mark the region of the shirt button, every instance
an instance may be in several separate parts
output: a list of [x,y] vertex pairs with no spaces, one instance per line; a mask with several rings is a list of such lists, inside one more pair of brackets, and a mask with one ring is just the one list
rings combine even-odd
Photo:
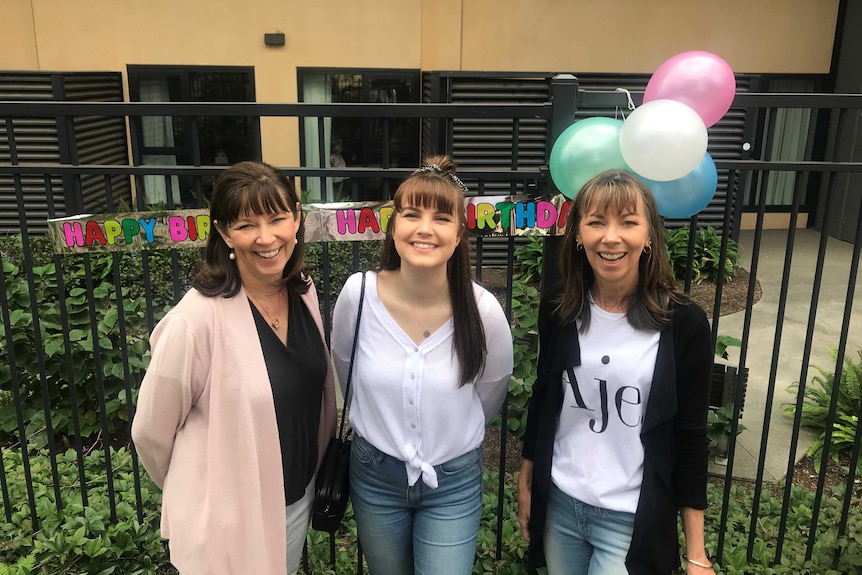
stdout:
[[414,347],[414,352],[418,352],[419,351],[417,346],[415,349]]
[[411,424],[411,428],[414,429],[415,429],[416,425],[415,424]]
[[414,405],[414,401],[413,400],[409,400],[409,405]]
[[411,379],[415,379],[415,374],[411,374],[410,377]]

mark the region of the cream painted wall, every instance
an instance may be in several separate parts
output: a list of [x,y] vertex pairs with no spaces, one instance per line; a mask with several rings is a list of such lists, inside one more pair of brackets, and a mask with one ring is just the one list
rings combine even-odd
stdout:
[[422,0],[421,27],[421,70],[461,70],[462,0]]
[[0,10],[0,70],[35,70],[40,69],[36,47],[31,6],[31,0],[3,0]]
[[[292,102],[297,100],[296,67],[420,68],[424,70],[506,71],[650,72],[671,55],[689,49],[711,50],[723,56],[737,72],[828,73],[838,0],[291,0],[163,0],[133,1],[107,0],[3,0],[0,21],[0,69],[60,71],[125,71],[128,64],[254,66],[258,102]],[[267,118],[261,124],[264,159],[278,165],[298,164],[298,121],[288,118]],[[285,32],[287,45],[277,48],[264,47],[263,34],[269,32]]]
[[530,0],[464,0],[462,68],[466,70],[613,72],[633,72],[650,73],[672,55],[689,50],[706,50],[721,55],[737,73],[828,73],[839,0]]

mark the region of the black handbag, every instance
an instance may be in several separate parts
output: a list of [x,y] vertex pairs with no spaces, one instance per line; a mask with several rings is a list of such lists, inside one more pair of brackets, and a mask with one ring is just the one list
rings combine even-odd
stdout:
[[345,415],[349,402],[351,382],[365,292],[365,273],[363,273],[354,337],[345,391],[345,395],[338,435],[329,442],[320,465],[315,485],[315,497],[312,509],[312,526],[315,530],[333,533],[338,530],[345,512],[349,496],[349,464],[352,441],[349,437],[351,431],[344,432]]

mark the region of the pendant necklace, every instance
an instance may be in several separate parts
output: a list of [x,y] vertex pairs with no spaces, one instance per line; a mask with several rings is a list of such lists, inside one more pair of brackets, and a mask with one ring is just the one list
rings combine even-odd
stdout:
[[[257,301],[257,298],[249,296],[255,305],[262,312],[266,312],[264,318],[269,317],[274,318],[269,321],[270,326],[274,329],[278,330],[281,324],[280,319],[281,314],[277,308],[281,306],[277,306],[276,312],[274,315],[269,308],[265,306],[263,306],[261,302]],[[279,292],[279,301],[283,300],[282,299],[282,292]]]
[[[406,302],[410,301],[407,296],[399,273],[397,280],[401,298]],[[449,301],[448,292],[447,294],[447,298],[434,307],[434,315],[431,317],[434,318],[438,315],[440,311]],[[432,332],[426,327],[422,325],[423,328],[422,335],[424,339],[429,338]]]
[[[438,316],[441,309],[449,302],[448,298],[441,303],[435,306],[434,313],[434,317]],[[422,333],[424,339],[429,338],[432,332],[428,329],[426,327]]]

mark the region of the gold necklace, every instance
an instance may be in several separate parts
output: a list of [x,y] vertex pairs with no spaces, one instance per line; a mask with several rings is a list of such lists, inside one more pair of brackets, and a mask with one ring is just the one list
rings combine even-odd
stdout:
[[[267,316],[274,318],[269,321],[269,323],[273,329],[278,330],[281,324],[280,320],[281,312],[278,305],[275,314],[267,307],[262,305],[262,302],[258,301],[256,297],[252,297],[249,293],[249,297],[260,312],[266,312],[265,320]],[[278,298],[279,302],[283,301],[282,295],[283,291],[279,291]]]

